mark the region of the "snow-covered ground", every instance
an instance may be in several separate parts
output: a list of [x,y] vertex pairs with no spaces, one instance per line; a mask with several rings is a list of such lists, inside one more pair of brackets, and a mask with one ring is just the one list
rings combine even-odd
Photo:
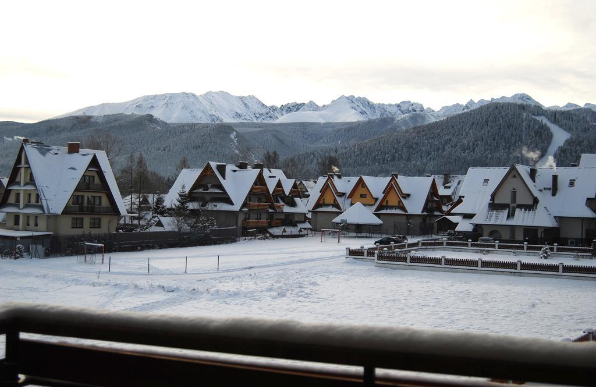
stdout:
[[[519,336],[531,336],[558,339],[578,336],[584,328],[596,326],[596,311],[594,307],[595,281],[503,276],[379,268],[372,263],[344,258],[346,246],[372,245],[373,239],[345,238],[338,244],[336,239],[328,238],[322,243],[318,237],[287,240],[253,240],[224,245],[112,254],[112,271],[108,272],[107,256],[104,264],[77,263],[76,256],[41,260],[0,260],[0,302],[20,301],[150,313],[165,313],[181,315],[240,316],[292,319],[308,322],[327,322],[402,326],[497,333]],[[186,256],[188,259],[188,273],[184,273]],[[216,270],[218,254],[220,258],[220,271]],[[147,257],[151,273],[147,274]]]

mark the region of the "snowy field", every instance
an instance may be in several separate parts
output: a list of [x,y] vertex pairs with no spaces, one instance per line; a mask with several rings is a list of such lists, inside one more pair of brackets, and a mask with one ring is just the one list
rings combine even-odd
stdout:
[[[344,259],[346,247],[370,246],[373,240],[346,238],[339,243],[329,236],[322,244],[317,236],[290,240],[254,240],[225,245],[123,253],[107,255],[103,266],[99,256],[96,264],[77,263],[77,257],[42,259],[0,260],[0,302],[19,301],[114,310],[183,315],[227,316],[249,316],[300,320],[304,322],[326,322],[402,326],[450,330],[472,331],[559,339],[579,336],[584,328],[596,326],[596,309],[594,305],[596,281],[524,277],[378,268],[373,262]],[[496,255],[487,255],[482,259],[504,259]],[[107,256],[112,258],[111,273],[108,270]],[[186,257],[188,257],[188,273],[184,274]],[[448,256],[462,253],[436,252]],[[216,270],[218,254],[220,258],[220,270]],[[148,257],[150,273],[146,273]]]

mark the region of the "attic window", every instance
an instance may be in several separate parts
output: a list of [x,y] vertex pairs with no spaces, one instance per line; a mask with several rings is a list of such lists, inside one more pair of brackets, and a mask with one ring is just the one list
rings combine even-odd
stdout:
[[489,182],[489,179],[484,179],[483,183],[482,184],[483,186],[487,186]]
[[570,179],[569,182],[568,186],[570,187],[574,187],[575,185],[576,179]]
[[513,173],[512,178],[517,178],[516,174],[514,174]]
[[364,194],[360,194],[360,198],[367,198],[367,194],[365,192]]
[[362,184],[361,182],[361,187],[364,188],[366,188],[366,184],[363,182]]

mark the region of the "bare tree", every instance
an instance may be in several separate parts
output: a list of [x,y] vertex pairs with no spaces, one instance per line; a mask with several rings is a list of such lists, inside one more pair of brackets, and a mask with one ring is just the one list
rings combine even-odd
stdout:
[[106,154],[109,160],[110,160],[121,155],[122,151],[122,141],[114,136],[106,130],[102,130],[88,136],[83,142],[83,147],[90,149],[103,150]]

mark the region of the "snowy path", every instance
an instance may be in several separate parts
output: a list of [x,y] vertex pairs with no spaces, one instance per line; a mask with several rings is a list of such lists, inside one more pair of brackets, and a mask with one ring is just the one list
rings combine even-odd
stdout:
[[[43,260],[0,260],[0,301],[20,301],[114,310],[185,315],[202,315],[219,317],[240,316],[292,319],[308,322],[326,322],[401,326],[497,333],[558,339],[578,336],[584,328],[596,326],[596,310],[593,306],[593,296],[596,292],[596,281],[500,276],[375,268],[374,263],[343,259],[346,246],[370,245],[373,240],[350,239],[320,242],[317,237],[292,240],[245,241],[227,245],[112,254],[113,273],[102,272],[98,279],[100,265],[77,264],[74,256]],[[183,274],[185,256],[194,257],[189,264],[190,274]],[[150,255],[152,274],[146,274],[146,259]],[[222,269],[218,272],[216,266],[217,253],[222,257]]]
[[540,159],[536,165],[538,167],[542,167],[546,166],[549,162],[549,158],[552,158],[559,147],[561,147],[564,143],[571,135],[571,134],[565,131],[565,130],[551,122],[544,116],[534,117],[543,123],[548,126],[553,136],[551,143],[542,159]]

